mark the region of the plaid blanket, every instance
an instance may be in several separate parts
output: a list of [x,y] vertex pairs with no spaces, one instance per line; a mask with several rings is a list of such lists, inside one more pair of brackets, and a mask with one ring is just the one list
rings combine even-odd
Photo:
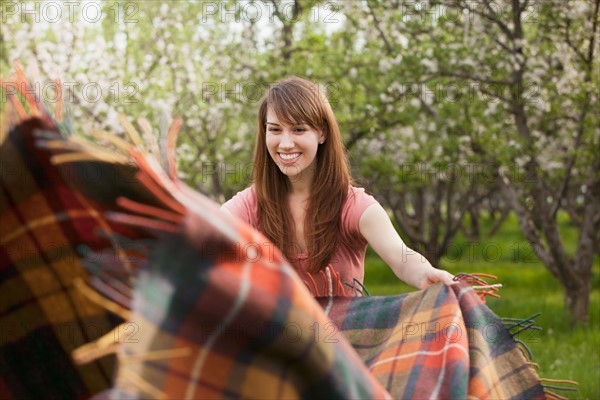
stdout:
[[[1,131],[0,284],[4,293],[0,298],[0,398],[84,398],[112,385],[102,396],[113,398],[452,398],[543,398],[543,388],[509,333],[465,282],[449,287],[440,285],[403,296],[314,299],[281,254],[262,234],[219,211],[217,205],[175,179],[172,129],[168,160],[155,160],[143,147],[134,128],[123,121],[135,147],[105,136],[105,147],[60,134],[61,126],[51,119],[36,99],[29,99],[29,112],[37,110],[37,119],[21,112],[9,134]],[[118,369],[113,368],[114,359],[105,355],[117,354]]]
[[544,393],[536,374],[527,364],[525,357],[500,319],[496,317],[475,293],[470,284],[463,283],[450,286],[437,285],[425,290],[397,296],[357,298],[320,298],[319,302],[335,325],[350,342],[370,371],[394,398],[458,398],[499,399],[520,398],[524,399],[543,398]]
[[[146,397],[165,398],[324,398],[365,399],[385,397],[414,399],[431,398],[531,399],[545,397],[536,375],[504,326],[483,303],[468,284],[462,283],[449,287],[438,285],[424,291],[391,297],[320,298],[317,305],[291,270],[277,259],[277,263],[236,261],[240,254],[233,248],[222,247],[223,254],[230,252],[232,258],[216,263],[213,258],[206,259],[181,238],[175,237],[162,242],[151,256],[151,268],[141,274],[130,329],[140,333],[123,343],[121,364],[112,398]],[[240,248],[263,239],[255,234],[240,242]]]
[[[127,326],[133,334],[121,345],[121,362],[111,397],[196,398],[385,398],[389,396],[343,337],[331,342],[318,339],[322,328],[330,323],[319,306],[291,268],[284,263],[279,253],[268,256],[265,237],[240,224],[235,230],[240,234],[235,244],[212,236],[210,248],[220,248],[219,252],[208,254],[197,245],[204,243],[177,235],[161,240],[150,253],[150,267],[139,274],[133,306],[134,316]],[[251,259],[243,249],[250,245],[256,250]]]
[[[69,126],[55,122],[31,91],[24,93],[25,108],[15,96],[9,96],[14,108],[6,107],[0,118],[0,297],[0,399],[85,398],[111,387],[115,371],[115,357],[110,355],[82,365],[75,363],[71,355],[74,350],[87,343],[96,341],[119,325],[128,314],[121,312],[129,307],[133,270],[141,267],[143,263],[135,263],[138,248],[126,245],[152,236],[146,232],[107,220],[105,212],[115,208],[116,197],[134,190],[149,201],[150,195],[132,180],[132,165],[91,162],[79,163],[75,169],[68,164],[57,164],[54,157],[70,152],[52,148],[54,144],[68,142],[62,131]],[[108,289],[121,304],[107,310],[97,290]],[[28,87],[21,70],[12,82],[21,89]],[[77,181],[92,190],[84,195],[75,188]],[[104,266],[102,270],[89,270],[101,260]],[[110,264],[117,264],[116,270]],[[71,149],[77,148],[72,142]]]
[[31,131],[49,129],[42,120],[27,120],[16,127],[2,143],[0,152],[0,294],[0,399],[49,398],[85,398],[110,386],[114,369],[114,357],[101,359],[85,365],[75,365],[69,354],[79,346],[97,339],[118,324],[119,320],[75,289],[74,282],[78,279],[86,279],[89,275],[82,265],[84,258],[77,248],[83,243],[93,249],[109,246],[93,232],[103,217],[80,196],[72,192],[58,170],[49,163],[48,156],[35,146]]

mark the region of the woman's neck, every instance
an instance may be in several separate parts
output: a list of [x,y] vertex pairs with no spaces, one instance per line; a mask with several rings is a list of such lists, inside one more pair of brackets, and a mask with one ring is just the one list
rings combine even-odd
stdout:
[[290,193],[295,196],[304,197],[309,197],[311,192],[314,175],[314,170],[306,169],[296,176],[288,178],[290,182],[291,188]]
[[290,194],[296,197],[309,197],[311,190],[311,183],[307,182],[295,182],[291,181],[291,187]]

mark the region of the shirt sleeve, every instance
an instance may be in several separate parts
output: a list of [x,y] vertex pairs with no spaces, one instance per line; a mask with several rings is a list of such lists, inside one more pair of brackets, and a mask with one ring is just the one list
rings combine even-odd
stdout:
[[258,208],[255,193],[253,187],[249,187],[233,196],[233,197],[222,205],[222,207],[248,224],[256,229],[258,220]]
[[343,230],[347,240],[351,243],[355,243],[358,245],[367,245],[366,241],[360,232],[359,223],[364,211],[370,206],[374,204],[378,204],[378,201],[372,196],[366,193],[365,188],[359,188],[351,187],[349,191],[348,198],[342,212],[342,222]]

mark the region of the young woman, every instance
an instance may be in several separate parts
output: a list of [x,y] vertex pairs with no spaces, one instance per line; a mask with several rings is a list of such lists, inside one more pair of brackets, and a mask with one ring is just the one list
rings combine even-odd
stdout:
[[417,288],[423,289],[437,282],[451,284],[453,276],[448,272],[436,269],[420,254],[408,248],[395,230],[386,212],[378,202],[363,189],[352,186],[348,163],[340,132],[330,104],[316,84],[296,76],[279,82],[270,88],[260,103],[253,171],[254,184],[236,195],[221,208],[240,218],[261,232],[281,249],[287,260],[291,263],[314,296],[349,295],[361,295],[364,275],[364,259],[367,242],[391,268],[398,278]]

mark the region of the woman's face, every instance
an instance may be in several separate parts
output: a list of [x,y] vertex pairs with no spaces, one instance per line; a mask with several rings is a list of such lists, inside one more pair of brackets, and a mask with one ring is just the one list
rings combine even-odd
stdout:
[[307,171],[311,176],[314,171],[316,155],[319,145],[324,142],[325,138],[321,132],[303,123],[295,125],[289,126],[279,121],[275,113],[269,107],[267,111],[266,128],[266,146],[271,157],[283,173],[291,179],[301,179],[306,176]]

